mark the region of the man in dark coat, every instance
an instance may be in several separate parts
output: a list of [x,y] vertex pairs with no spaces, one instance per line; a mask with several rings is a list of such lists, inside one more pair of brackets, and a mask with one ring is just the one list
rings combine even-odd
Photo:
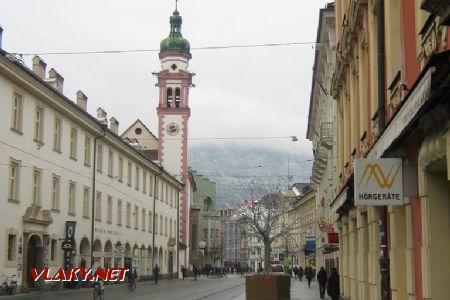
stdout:
[[319,284],[320,298],[323,299],[325,295],[325,291],[327,279],[327,273],[324,268],[325,267],[321,267],[321,268],[317,275],[317,279]]
[[155,284],[159,283],[158,282],[159,277],[160,269],[158,266],[158,264],[156,264],[153,270]]
[[298,271],[300,281],[302,281],[303,276],[304,274],[304,270],[302,266],[301,265]]
[[308,287],[310,287],[311,281],[313,277],[313,271],[311,267],[309,266],[308,265],[305,269],[305,275],[308,282]]
[[299,270],[297,266],[295,266],[293,270],[295,278],[294,276],[294,279],[297,279],[299,274]]
[[327,292],[329,296],[330,296],[332,300],[339,300],[340,290],[339,276],[336,268],[332,268],[330,277],[328,279]]

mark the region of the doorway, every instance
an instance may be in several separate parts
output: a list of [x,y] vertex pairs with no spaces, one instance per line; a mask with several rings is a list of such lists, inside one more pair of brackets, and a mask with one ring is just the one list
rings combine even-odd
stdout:
[[40,237],[36,235],[32,235],[28,241],[27,262],[27,284],[29,288],[37,288],[36,282],[32,278],[30,268],[36,268],[38,272],[43,268],[43,250],[42,241]]

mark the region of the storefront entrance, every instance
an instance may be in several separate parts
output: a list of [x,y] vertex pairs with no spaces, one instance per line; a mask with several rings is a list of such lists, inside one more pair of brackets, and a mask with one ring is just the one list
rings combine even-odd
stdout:
[[39,269],[43,268],[43,250],[42,241],[40,237],[36,235],[32,235],[28,242],[27,261],[27,284],[29,288],[36,288],[36,284],[33,280],[31,275],[30,268],[34,268]]

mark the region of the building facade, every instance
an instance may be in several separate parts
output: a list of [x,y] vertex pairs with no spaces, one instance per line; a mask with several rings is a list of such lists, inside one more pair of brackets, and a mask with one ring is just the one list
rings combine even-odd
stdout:
[[334,4],[328,4],[326,8],[320,10],[316,43],[317,43],[313,73],[308,124],[307,137],[313,144],[314,159],[312,173],[312,181],[315,185],[316,193],[316,224],[315,228],[316,254],[316,270],[324,266],[329,274],[331,267],[338,267],[339,250],[338,241],[339,236],[337,223],[338,215],[330,209],[330,205],[338,192],[339,184],[337,150],[338,141],[337,132],[337,105],[330,92],[331,81],[335,66],[336,52],[336,42],[334,8]]
[[[341,296],[347,299],[446,299],[450,291],[446,279],[450,274],[449,231],[448,217],[450,193],[448,184],[449,176],[449,80],[449,1],[400,1],[359,1],[337,0],[335,4],[336,58],[331,83],[329,88],[337,106],[337,146],[339,189],[331,204],[331,212],[340,214],[337,223],[340,234],[339,249],[339,270],[341,278]],[[354,188],[361,183],[355,182],[354,161],[360,158],[401,158],[403,173],[403,197],[398,205],[392,206],[355,205]],[[374,170],[376,177],[381,177],[379,170]]]
[[37,56],[33,58],[32,71],[13,56],[0,49],[0,97],[2,104],[0,127],[1,168],[0,195],[1,228],[0,241],[0,269],[3,274],[16,275],[22,288],[36,287],[39,283],[31,281],[30,268],[50,267],[52,273],[60,267],[133,267],[141,277],[151,276],[153,265],[159,264],[163,275],[176,274],[178,210],[178,196],[183,184],[118,136],[118,121],[114,118],[109,119],[109,129],[106,112],[99,107],[96,119],[87,113],[87,97],[81,92],[77,92],[76,103],[63,95],[63,77],[52,68],[47,75],[45,62]]

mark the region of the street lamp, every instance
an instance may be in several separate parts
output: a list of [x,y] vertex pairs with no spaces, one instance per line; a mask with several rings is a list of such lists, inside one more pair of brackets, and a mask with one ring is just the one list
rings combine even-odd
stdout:
[[105,137],[107,128],[107,124],[106,123],[102,123],[101,125],[102,133],[101,135],[95,137],[94,140],[93,162],[92,189],[92,207],[91,212],[92,210],[91,221],[91,269],[93,269],[94,265],[94,238],[95,216],[94,218],[95,210],[95,195],[96,173],[97,151],[97,141],[101,138]]

